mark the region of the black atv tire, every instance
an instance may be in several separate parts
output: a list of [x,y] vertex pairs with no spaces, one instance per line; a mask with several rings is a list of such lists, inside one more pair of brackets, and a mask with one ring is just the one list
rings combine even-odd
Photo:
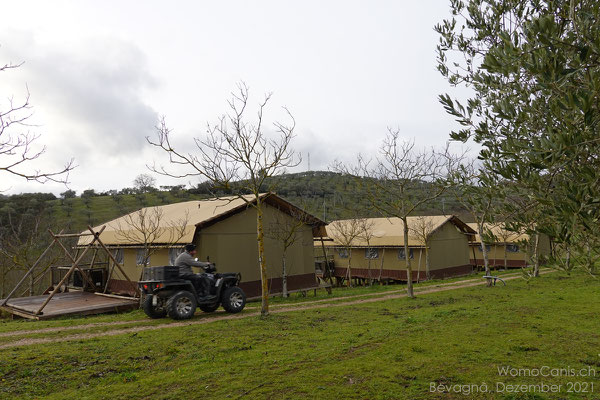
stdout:
[[180,291],[168,299],[167,304],[168,315],[173,319],[177,320],[190,319],[194,314],[197,306],[197,302],[195,296],[188,291]]
[[229,313],[237,313],[243,310],[245,306],[246,302],[246,296],[242,289],[236,286],[233,286],[228,288],[223,292],[221,300],[222,305],[225,310]]
[[163,318],[167,316],[167,310],[164,305],[164,303],[160,305],[161,302],[156,306],[153,305],[153,295],[147,295],[143,303],[143,309],[146,315],[151,318],[156,319]]
[[202,305],[199,305],[200,310],[207,313],[211,313],[217,310],[219,306],[219,303],[214,303],[216,304],[209,304],[211,305],[206,304]]

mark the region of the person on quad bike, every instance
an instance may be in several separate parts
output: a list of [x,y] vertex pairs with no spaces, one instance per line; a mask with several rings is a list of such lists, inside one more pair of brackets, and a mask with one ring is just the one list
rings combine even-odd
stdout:
[[191,267],[200,267],[206,272],[214,270],[214,264],[207,262],[200,262],[195,258],[196,252],[196,246],[193,244],[187,244],[185,247],[185,251],[178,256],[175,261],[175,266],[179,266],[179,274],[180,278],[191,281],[194,286],[199,292],[200,297],[205,297],[209,295],[209,290],[206,280],[199,274],[194,274]]

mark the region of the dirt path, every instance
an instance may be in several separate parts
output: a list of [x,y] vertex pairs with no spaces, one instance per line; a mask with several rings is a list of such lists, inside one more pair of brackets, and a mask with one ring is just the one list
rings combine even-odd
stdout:
[[[77,334],[55,338],[51,337],[45,338],[25,338],[0,345],[0,349],[39,344],[53,343],[65,341],[81,340],[147,331],[184,326],[199,325],[218,321],[239,319],[259,316],[260,312],[254,311],[241,314],[227,314],[223,313],[203,314],[192,321],[175,322],[149,326],[139,326],[100,332]],[[307,303],[288,305],[282,305],[270,311],[271,314],[336,307],[340,307],[377,302],[406,297],[404,290],[399,290],[382,293],[361,295],[331,299],[320,300]],[[0,337],[14,336],[20,334],[32,334],[108,326],[115,326],[143,322],[148,320],[133,320],[91,324],[66,327],[47,328],[33,331],[20,331],[3,333]],[[479,278],[419,288],[417,293],[424,294],[439,292],[484,285],[485,281]],[[502,275],[502,280],[512,280],[520,278],[521,274]],[[544,274],[554,272],[550,270],[540,272]],[[355,299],[359,297],[365,297],[370,295],[371,298]],[[331,301],[339,301],[334,303]]]
[[[92,323],[79,325],[55,327],[44,328],[33,330],[24,330],[5,332],[0,333],[0,338],[33,334],[39,334],[66,331],[88,329],[101,327],[148,323],[149,319],[145,318],[144,319],[121,321]],[[381,292],[353,295],[342,297],[308,301],[290,304],[273,304],[270,306],[271,310],[280,309],[292,310],[298,307],[303,307],[307,305],[336,302],[368,297],[380,297],[387,296],[391,294],[403,293],[407,290],[404,288],[401,289],[391,290]],[[481,283],[481,278],[472,278],[463,280],[419,287],[415,287],[415,293],[421,293],[425,290],[429,290],[435,288],[450,286],[454,286],[466,283],[476,282]],[[506,277],[521,276],[520,272],[502,275]],[[260,308],[252,305],[246,307],[246,310],[254,311]],[[217,314],[210,314],[213,316]],[[204,314],[199,315],[204,316]]]

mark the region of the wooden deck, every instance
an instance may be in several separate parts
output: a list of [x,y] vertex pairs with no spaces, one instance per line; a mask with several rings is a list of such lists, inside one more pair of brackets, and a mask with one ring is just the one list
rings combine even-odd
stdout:
[[43,303],[49,297],[47,295],[27,297],[10,299],[5,306],[0,307],[2,310],[21,317],[33,319],[44,319],[53,318],[66,315],[84,315],[123,311],[139,307],[139,299],[115,296],[78,291],[74,291],[66,293],[58,293],[54,295],[39,315],[34,315]]

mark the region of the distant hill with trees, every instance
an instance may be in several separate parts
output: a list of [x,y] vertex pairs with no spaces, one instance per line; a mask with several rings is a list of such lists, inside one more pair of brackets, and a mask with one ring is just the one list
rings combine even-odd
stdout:
[[[58,230],[63,228],[67,231],[75,232],[84,230],[87,225],[97,225],[143,207],[162,205],[217,196],[229,195],[233,190],[216,190],[208,183],[201,183],[188,190],[184,185],[155,187],[135,188],[97,192],[89,188],[78,195],[72,190],[67,190],[58,197],[47,193],[33,193],[8,196],[0,195],[0,229],[8,233],[11,225],[22,219],[16,217],[36,215],[44,215],[46,223]],[[363,217],[381,216],[370,207],[364,191],[361,187],[361,179],[339,173],[324,171],[308,171],[279,176],[268,180],[264,190],[273,190],[280,196],[320,218],[327,221],[358,216]],[[426,208],[418,210],[418,214],[461,214],[463,211],[452,195],[448,194],[427,205]],[[427,190],[428,185],[424,182],[422,190]]]

